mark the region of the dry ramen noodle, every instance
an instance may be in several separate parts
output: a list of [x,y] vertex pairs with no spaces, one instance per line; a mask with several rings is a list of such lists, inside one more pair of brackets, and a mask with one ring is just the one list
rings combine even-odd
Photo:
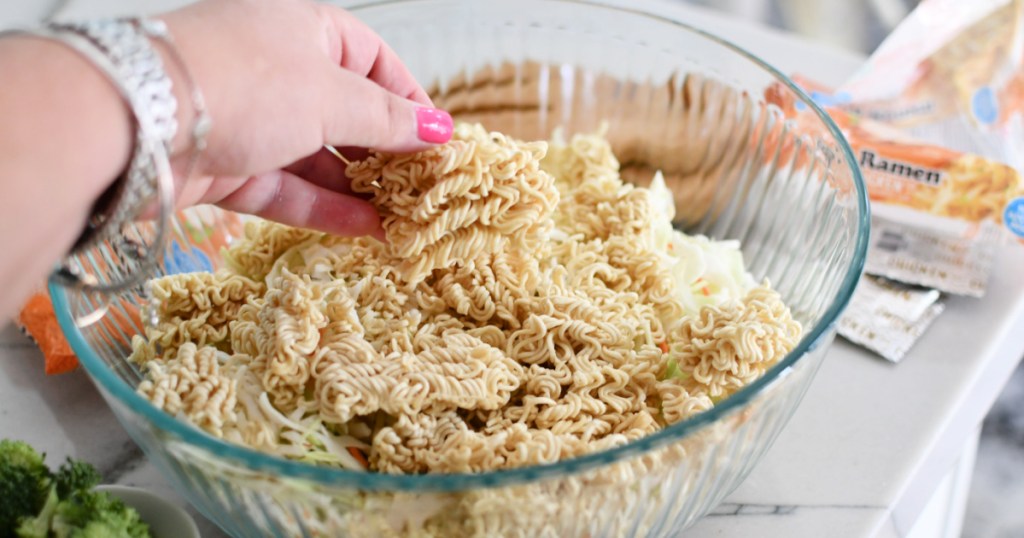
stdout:
[[463,123],[449,144],[413,155],[375,154],[347,169],[356,191],[368,194],[382,215],[388,244],[369,238],[348,239],[266,222],[249,222],[244,237],[225,252],[226,270],[163,277],[151,283],[161,321],[133,340],[134,360],[146,366],[139,392],[156,405],[215,436],[271,454],[323,465],[391,473],[472,472],[550,462],[625,443],[708,409],[758,377],[794,347],[802,330],[776,292],[747,275],[737,243],[686,235],[672,228],[673,198],[657,176],[648,190],[623,183],[608,142],[599,134],[527,143]]

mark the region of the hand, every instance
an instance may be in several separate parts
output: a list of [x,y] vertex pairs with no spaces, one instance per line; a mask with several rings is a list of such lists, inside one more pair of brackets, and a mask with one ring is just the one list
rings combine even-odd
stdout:
[[433,108],[425,92],[382,39],[352,15],[340,9],[306,0],[206,0],[163,16],[185,62],[206,100],[213,124],[206,149],[188,181],[181,174],[188,159],[189,128],[194,118],[187,86],[175,63],[164,53],[164,64],[173,80],[179,105],[179,132],[174,145],[179,151],[173,162],[178,175],[177,206],[212,202],[226,209],[253,214],[295,226],[314,228],[342,235],[382,234],[376,210],[367,202],[351,195],[342,162],[322,148],[324,144],[347,148],[371,148],[395,152],[418,151],[450,139],[451,117]]

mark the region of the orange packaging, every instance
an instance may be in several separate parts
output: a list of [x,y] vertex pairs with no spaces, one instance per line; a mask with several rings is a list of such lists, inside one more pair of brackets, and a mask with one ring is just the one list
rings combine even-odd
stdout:
[[843,131],[854,150],[872,201],[878,204],[898,205],[942,218],[959,219],[976,225],[985,221],[1003,225],[1004,213],[1010,202],[1024,194],[1024,186],[1017,171],[1010,166],[983,157],[913,140],[892,128],[870,120],[864,120],[842,109],[830,109],[829,114]]
[[[813,97],[823,102],[828,113],[843,133],[854,152],[868,188],[871,200],[878,204],[898,205],[935,216],[962,220],[972,223],[990,222],[1003,224],[1010,203],[1024,195],[1024,185],[1016,169],[996,160],[919,140],[890,125],[862,117],[840,106],[843,100],[836,97],[827,87],[801,76],[793,76],[794,80]],[[785,93],[770,87],[766,92],[766,98],[802,129],[807,130],[813,124],[792,99],[783,97]],[[1010,231],[1017,233],[1010,224],[1006,223]]]
[[[1005,241],[1008,231],[1024,236],[1024,184],[1015,168],[987,158],[916,140],[895,127],[858,116],[842,107],[850,97],[799,76],[793,79],[825,107],[850,144],[863,175],[872,204],[873,230],[866,267],[868,273],[953,294],[979,296],[984,294],[996,251]],[[807,113],[783,92],[768,88],[766,98],[781,109],[798,129],[813,129]]]
[[1024,171],[1024,0],[924,0],[879,47],[857,73],[837,89],[847,98],[844,108],[863,117],[888,124],[920,140],[999,161]]
[[78,365],[78,360],[66,340],[57,322],[49,295],[44,292],[37,292],[25,304],[16,320],[17,324],[34,340],[41,350],[45,360],[45,374],[50,375],[64,373],[74,370]]

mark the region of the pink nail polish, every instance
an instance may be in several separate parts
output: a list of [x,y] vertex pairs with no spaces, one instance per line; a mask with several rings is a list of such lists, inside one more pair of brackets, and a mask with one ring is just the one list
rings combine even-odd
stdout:
[[418,107],[416,111],[418,134],[419,139],[428,143],[441,144],[449,141],[453,132],[453,121],[450,115],[445,111],[439,109],[424,107]]

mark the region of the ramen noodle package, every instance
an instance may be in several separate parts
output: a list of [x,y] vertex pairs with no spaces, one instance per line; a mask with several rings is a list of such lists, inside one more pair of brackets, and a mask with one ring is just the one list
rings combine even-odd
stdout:
[[[886,40],[856,74],[829,97],[827,104],[844,112],[831,114],[848,130],[870,190],[875,214],[883,221],[885,235],[876,232],[867,270],[907,282],[932,286],[951,293],[979,296],[984,293],[990,264],[1006,230],[1024,238],[1024,193],[1018,173],[1024,164],[1024,0],[925,0]],[[901,245],[910,251],[893,250]]]
[[846,311],[838,324],[838,331],[841,336],[876,353],[889,361],[899,362],[918,339],[943,310],[939,291],[905,285],[878,277],[865,276],[861,281]]
[[[830,113],[850,141],[868,187],[876,226],[866,270],[870,273],[951,293],[978,297],[984,294],[993,258],[1009,233],[1024,238],[1024,193],[1019,174],[1024,165],[1024,0],[924,0],[875,52],[858,72],[836,90],[797,76],[797,81]],[[799,122],[799,105],[775,101]]]
[[[984,295],[995,254],[1004,243],[1009,231],[1017,232],[1017,227],[1024,224],[1024,202],[1018,207],[1016,200],[1024,194],[1024,186],[1017,171],[1008,165],[986,158],[915,140],[894,127],[861,117],[840,107],[849,96],[832,92],[815,83],[796,76],[797,81],[824,105],[849,142],[862,173],[872,202],[873,225],[865,272],[910,284],[933,288],[947,293],[978,297]],[[809,124],[799,107],[778,97],[778,92],[769,91],[767,97],[801,128]]]
[[[989,159],[914,140],[896,129],[838,108],[847,97],[811,81],[795,78],[818,101],[824,105],[849,142],[863,174],[872,203],[872,231],[865,267],[866,275],[838,326],[839,335],[893,362],[899,362],[943,310],[938,292],[979,297],[985,293],[995,254],[1004,243],[1014,212],[1004,210],[1021,191],[1019,175],[1013,168]],[[772,100],[799,126],[803,127],[805,115],[793,104],[776,99]]]
[[[872,234],[865,272],[892,280],[865,277],[838,329],[844,337],[897,362],[942,310],[937,291],[977,297],[984,295],[994,258],[1010,233],[1024,239],[1024,189],[1018,172],[1024,168],[1024,30],[1024,0],[924,0],[851,79],[837,89],[797,76],[793,79],[827,110],[848,139],[864,176],[872,203]],[[798,128],[808,129],[802,104],[781,98],[782,93],[769,89],[766,99],[779,106]],[[906,297],[918,297],[914,311],[902,309]]]
[[885,125],[861,118],[839,109],[831,109],[830,113],[850,141],[872,200],[873,224],[866,271],[902,282],[934,288],[953,294],[977,297],[984,295],[996,251],[1005,244],[1006,230],[1014,224],[1005,218],[1014,218],[1010,203],[1024,192],[1019,175],[1012,167],[986,158],[912,140]]
[[891,125],[920,140],[966,153],[977,154],[1024,170],[1024,68],[1024,27],[1024,0],[924,0],[885,41],[858,72],[838,89],[846,99],[845,108],[861,116]]

